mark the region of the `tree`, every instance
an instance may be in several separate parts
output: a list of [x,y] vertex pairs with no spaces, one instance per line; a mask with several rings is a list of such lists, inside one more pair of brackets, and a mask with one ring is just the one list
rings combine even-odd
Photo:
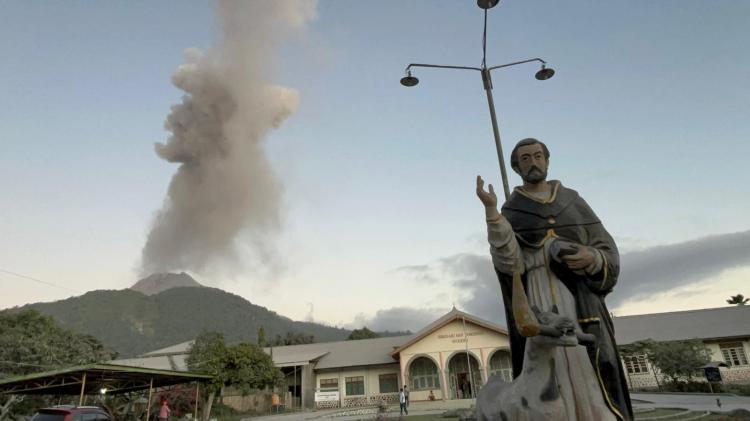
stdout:
[[265,331],[263,325],[261,325],[258,330],[257,338],[257,342],[258,346],[263,347],[267,346],[266,345],[266,336]]
[[378,338],[381,336],[377,333],[372,331],[365,326],[361,329],[354,329],[348,337],[347,340],[356,340],[367,339]]
[[741,294],[739,294],[734,296],[730,296],[730,299],[726,301],[729,304],[742,305],[746,305],[750,299],[750,298],[746,298]]
[[245,342],[229,346],[225,342],[222,334],[215,332],[205,332],[198,336],[189,351],[187,359],[188,368],[192,371],[203,372],[214,377],[207,387],[209,394],[206,405],[204,405],[203,419],[208,421],[215,396],[225,387],[232,387],[238,389],[244,396],[254,391],[279,384],[283,378],[281,371],[275,367],[270,356],[255,344]]
[[314,336],[296,332],[290,332],[292,331],[286,333],[285,337],[278,335],[271,341],[270,346],[282,346],[303,344],[314,343]]
[[[34,310],[29,309],[22,311],[0,311],[0,378],[10,377],[51,370],[67,366],[79,365],[110,360],[116,357],[116,353],[106,348],[93,336],[74,332],[63,328],[51,317],[42,314]],[[15,416],[15,412],[23,413],[32,408],[24,408],[18,405],[23,399],[17,396],[11,396],[0,399],[0,420]],[[40,405],[39,399],[26,399],[23,406]]]
[[709,362],[711,354],[702,341],[696,339],[694,340],[659,342],[649,339],[620,347],[623,355],[632,355],[645,354],[652,364],[675,385],[681,380],[691,380],[700,367]]

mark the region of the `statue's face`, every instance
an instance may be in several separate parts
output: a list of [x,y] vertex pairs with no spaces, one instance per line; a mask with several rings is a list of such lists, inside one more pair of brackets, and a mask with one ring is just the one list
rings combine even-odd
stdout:
[[518,162],[518,173],[525,182],[534,183],[538,183],[545,180],[547,176],[548,164],[548,160],[545,158],[544,151],[541,144],[524,145],[517,150]]

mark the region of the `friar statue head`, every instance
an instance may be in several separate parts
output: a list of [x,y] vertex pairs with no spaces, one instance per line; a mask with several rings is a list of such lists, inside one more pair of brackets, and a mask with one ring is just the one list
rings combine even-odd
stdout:
[[549,150],[543,142],[533,138],[525,138],[518,142],[512,151],[510,158],[511,166],[516,173],[522,178],[525,183],[536,184],[546,180],[549,163]]

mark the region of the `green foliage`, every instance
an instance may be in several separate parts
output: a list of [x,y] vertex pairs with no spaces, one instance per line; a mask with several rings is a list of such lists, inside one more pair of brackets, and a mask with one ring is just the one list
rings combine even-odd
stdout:
[[218,391],[229,380],[226,376],[225,361],[227,350],[223,335],[217,332],[205,332],[200,334],[190,348],[186,361],[189,371],[198,372],[208,374],[214,377],[211,387],[212,391]]
[[730,299],[726,301],[728,304],[741,305],[746,305],[750,299],[750,298],[746,298],[741,294],[739,294],[734,296],[730,296]]
[[720,393],[725,393],[743,396],[750,396],[750,384],[736,383],[712,383],[710,387],[708,383],[704,381],[692,381],[688,382],[681,382],[675,385],[670,383],[665,386],[662,391],[670,392],[691,393]]
[[730,393],[743,396],[750,396],[750,384],[725,383],[719,385],[721,392]]
[[254,305],[243,298],[215,288],[199,287],[178,287],[150,296],[132,290],[110,291],[92,291],[81,296],[50,303],[39,303],[28,306],[53,317],[69,329],[90,334],[98,338],[107,346],[118,351],[122,357],[128,357],[191,340],[203,331],[215,331],[224,333],[227,342],[257,341],[256,333],[262,324],[268,339],[274,334],[292,331],[308,333],[320,341],[344,340],[350,331],[309,322],[296,322],[260,306]]
[[79,334],[63,328],[58,325],[53,318],[32,310],[25,310],[20,312],[0,311],[0,377],[6,377],[44,371],[67,366],[84,364],[103,361],[113,358],[117,354],[105,348],[94,336],[86,334]]
[[227,385],[240,391],[244,395],[253,391],[278,384],[283,378],[281,371],[275,367],[269,355],[256,345],[246,342],[233,345],[226,345],[222,334],[215,332],[207,332],[199,335],[190,349],[187,359],[187,363],[190,370],[206,373],[214,377],[213,381],[208,385],[210,391],[217,392]]
[[261,325],[258,330],[257,338],[257,342],[258,346],[263,347],[265,347],[267,343],[266,338],[265,330],[263,326]]
[[[690,380],[692,381],[684,381],[672,382],[666,383],[662,389],[663,392],[692,393],[711,393],[711,386],[706,382],[696,381]],[[714,387],[714,391],[718,392],[718,387]]]
[[305,334],[303,333],[288,331],[284,337],[277,335],[270,343],[271,346],[282,346],[304,344],[314,343],[315,341],[314,335],[310,334]]
[[283,378],[283,374],[273,363],[271,357],[255,344],[245,342],[232,346],[227,349],[226,367],[229,372],[229,380],[227,385],[234,387],[244,395],[248,394],[254,390],[260,390],[266,387],[279,384]]
[[211,413],[212,418],[215,418],[222,421],[235,420],[239,421],[243,419],[247,419],[249,417],[241,415],[237,410],[236,411],[233,407],[225,405],[217,401],[213,406]]
[[378,338],[381,336],[377,333],[372,331],[366,327],[361,328],[363,329],[354,329],[348,337],[347,340],[356,340],[367,339]]
[[699,340],[694,340],[659,342],[650,339],[619,347],[623,355],[634,355],[645,354],[652,364],[675,385],[682,380],[690,381],[700,368],[710,361],[711,351]]
[[[76,333],[59,326],[52,317],[41,314],[36,311],[28,309],[21,311],[0,311],[0,378],[10,377],[51,370],[68,366],[72,366],[104,361],[114,358],[116,354],[106,349],[97,339],[90,335]],[[41,406],[45,406],[49,404],[46,398],[37,396],[25,397],[5,396],[0,398],[0,419],[26,414]]]

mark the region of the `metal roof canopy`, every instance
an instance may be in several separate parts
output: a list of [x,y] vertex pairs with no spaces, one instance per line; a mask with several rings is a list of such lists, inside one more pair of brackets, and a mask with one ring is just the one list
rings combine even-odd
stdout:
[[106,389],[106,394],[116,394],[192,382],[207,382],[213,378],[207,375],[185,372],[152,369],[106,364],[91,364],[15,377],[0,380],[0,395],[9,394],[79,395],[100,394],[102,389]]

